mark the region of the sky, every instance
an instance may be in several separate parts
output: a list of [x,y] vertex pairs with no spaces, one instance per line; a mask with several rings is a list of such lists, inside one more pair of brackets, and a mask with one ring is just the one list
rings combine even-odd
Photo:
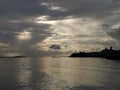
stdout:
[[113,48],[118,49],[120,48],[120,0],[0,0],[0,55],[24,55],[37,56],[52,55],[59,54],[70,53],[78,51],[97,51],[103,49],[104,47],[108,47],[113,46]]

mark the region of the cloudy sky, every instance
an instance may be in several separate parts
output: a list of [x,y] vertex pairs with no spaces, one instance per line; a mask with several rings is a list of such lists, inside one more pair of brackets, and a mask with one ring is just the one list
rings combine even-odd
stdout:
[[3,55],[13,55],[17,54],[30,55],[49,55],[52,53],[70,53],[76,51],[92,51],[99,50],[105,47],[109,47],[112,46],[115,48],[120,48],[120,0],[0,0],[0,54]]

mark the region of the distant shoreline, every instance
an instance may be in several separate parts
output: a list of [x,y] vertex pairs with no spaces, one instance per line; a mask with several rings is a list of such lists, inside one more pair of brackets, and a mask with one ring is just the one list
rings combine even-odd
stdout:
[[27,58],[24,56],[0,56],[0,58]]
[[102,58],[114,60],[120,60],[120,50],[113,50],[112,47],[109,49],[106,48],[98,52],[84,52],[74,53],[68,57],[80,58],[78,57],[84,57],[82,58],[89,57]]

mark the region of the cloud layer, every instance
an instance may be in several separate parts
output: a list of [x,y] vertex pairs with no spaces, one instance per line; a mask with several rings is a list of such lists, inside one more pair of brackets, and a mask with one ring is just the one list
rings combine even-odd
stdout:
[[0,44],[1,52],[0,50],[1,55],[9,55],[9,53],[17,54],[34,55],[48,55],[56,50],[61,53],[70,52],[78,50],[80,51],[89,50],[99,50],[107,46],[109,47],[112,46],[115,48],[120,48],[119,46],[120,42],[120,22],[119,24],[120,16],[120,1],[118,0],[9,0],[11,1],[5,0],[0,0],[0,14],[1,12],[0,19]]

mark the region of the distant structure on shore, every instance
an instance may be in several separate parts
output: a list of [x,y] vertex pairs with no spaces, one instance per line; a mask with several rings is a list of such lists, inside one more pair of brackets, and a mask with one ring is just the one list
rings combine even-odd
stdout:
[[103,58],[116,60],[120,60],[120,50],[114,50],[111,46],[110,49],[106,48],[98,52],[84,52],[74,53],[71,55],[69,56],[72,57],[98,57]]

